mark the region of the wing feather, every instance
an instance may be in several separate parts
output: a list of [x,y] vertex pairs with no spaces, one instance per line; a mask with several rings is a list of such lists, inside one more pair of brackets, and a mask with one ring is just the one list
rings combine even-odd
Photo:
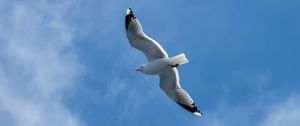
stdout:
[[139,50],[145,54],[149,62],[150,61],[160,58],[164,58],[168,57],[167,53],[165,51],[158,42],[157,42],[153,39],[149,37],[143,32],[142,27],[138,20],[137,19],[133,14],[132,10],[130,9],[128,9],[126,14],[125,21],[126,34],[128,39],[131,46]]
[[182,88],[181,87],[179,81],[179,77],[177,68],[170,68],[160,74],[159,73],[160,79],[160,88],[174,101],[182,107],[190,112],[194,113],[195,115],[202,116],[202,114],[195,104],[194,102],[188,93]]

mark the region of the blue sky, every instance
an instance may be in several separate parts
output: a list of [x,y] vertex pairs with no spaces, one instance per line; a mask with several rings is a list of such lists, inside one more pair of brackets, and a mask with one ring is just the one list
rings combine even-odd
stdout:
[[[112,0],[42,0],[38,1],[0,0],[0,125],[19,126],[58,126],[118,126],[122,125],[163,126],[167,125],[192,126],[254,126],[297,126],[300,122],[300,66],[299,51],[300,43],[300,21],[299,8],[300,2],[295,0],[193,0],[189,1],[171,0],[145,0],[141,1],[133,0],[122,1]],[[186,89],[204,113],[204,118],[199,118],[189,113],[170,100],[160,89],[158,85],[159,81],[157,76],[147,76],[133,70],[146,62],[145,55],[130,47],[125,35],[124,16],[127,7],[131,7],[143,26],[144,32],[159,42],[171,56],[184,52],[190,62],[180,67],[179,70],[182,87]]]

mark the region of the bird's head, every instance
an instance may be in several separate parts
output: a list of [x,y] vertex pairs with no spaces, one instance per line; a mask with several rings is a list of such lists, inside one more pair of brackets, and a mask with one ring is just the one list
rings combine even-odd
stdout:
[[134,70],[142,72],[144,71],[144,65],[142,65],[140,66]]

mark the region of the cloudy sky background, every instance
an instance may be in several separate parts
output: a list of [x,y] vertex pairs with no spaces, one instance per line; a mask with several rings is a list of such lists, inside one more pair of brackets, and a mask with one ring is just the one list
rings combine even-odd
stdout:
[[[300,61],[299,57],[300,51],[300,21],[299,8],[300,2],[295,0],[193,0],[189,1],[175,0],[145,0],[141,1],[133,0],[51,0],[29,1],[15,0],[0,0],[0,126],[99,126],[139,125],[147,126],[184,125],[197,126],[201,125],[208,126],[284,126],[297,126],[300,122]],[[147,62],[143,54],[130,47],[126,38],[124,28],[124,15],[127,7],[132,8],[142,24],[145,32],[160,43],[171,56],[184,52],[191,62],[179,67],[182,87],[187,90],[204,113],[204,118],[199,118],[187,112],[174,103],[158,88],[158,76],[147,76],[134,71],[136,67]]]

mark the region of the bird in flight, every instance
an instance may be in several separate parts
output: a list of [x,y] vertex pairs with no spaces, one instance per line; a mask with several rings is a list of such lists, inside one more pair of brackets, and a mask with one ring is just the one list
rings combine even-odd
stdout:
[[139,66],[136,70],[148,75],[159,75],[160,79],[160,87],[167,95],[170,98],[182,107],[188,111],[198,116],[202,116],[204,114],[197,107],[194,102],[190,96],[180,85],[179,81],[179,77],[177,67],[183,64],[188,63],[188,61],[183,53],[173,57],[169,57],[165,50],[161,46],[158,42],[149,37],[143,32],[142,27],[138,20],[133,13],[132,9],[128,8],[126,12],[125,21],[126,34],[128,39],[131,46],[137,49],[145,54],[148,61],[146,64]]

